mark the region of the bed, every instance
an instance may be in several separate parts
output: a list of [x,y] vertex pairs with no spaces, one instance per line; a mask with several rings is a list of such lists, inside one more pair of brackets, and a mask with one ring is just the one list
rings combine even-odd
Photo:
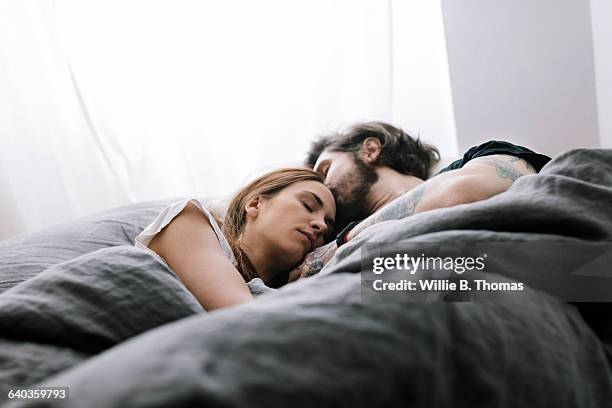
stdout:
[[[7,402],[8,390],[29,387],[69,387],[69,399],[24,402],[22,406],[117,407],[190,407],[194,406],[253,407],[369,407],[376,406],[449,407],[609,407],[612,402],[612,312],[604,289],[595,302],[570,302],[538,278],[543,272],[533,269],[527,274],[516,264],[501,263],[490,274],[502,280],[526,282],[521,296],[501,295],[492,299],[455,299],[444,296],[420,300],[409,295],[399,301],[368,300],[363,297],[364,274],[371,273],[361,251],[367,242],[423,243],[542,242],[577,243],[587,248],[612,242],[612,149],[575,149],[562,154],[546,165],[539,175],[519,178],[507,192],[481,202],[428,212],[372,226],[342,248],[319,275],[273,290],[255,280],[249,285],[258,298],[252,303],[207,313],[167,267],[143,250],[133,247],[133,239],[172,199],[131,205],[0,242],[0,403]],[[596,265],[597,285],[604,287],[612,276],[611,264]]]

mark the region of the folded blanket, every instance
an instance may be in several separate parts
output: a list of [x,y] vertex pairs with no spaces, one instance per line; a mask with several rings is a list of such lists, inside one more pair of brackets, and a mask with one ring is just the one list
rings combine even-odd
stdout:
[[[53,266],[34,277],[0,294],[0,350],[11,350],[0,358],[0,395],[6,396],[8,387],[18,384],[30,384],[37,381],[148,330],[184,317],[204,312],[199,303],[168,268],[145,251],[127,245],[99,250]],[[25,364],[29,365],[16,370],[9,368]],[[18,347],[19,341],[25,343],[23,350]]]

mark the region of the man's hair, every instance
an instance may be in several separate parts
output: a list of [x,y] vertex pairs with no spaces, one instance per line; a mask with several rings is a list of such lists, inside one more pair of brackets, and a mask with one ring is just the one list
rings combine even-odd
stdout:
[[424,180],[428,178],[430,169],[440,158],[439,151],[435,146],[423,143],[417,138],[412,137],[401,129],[383,122],[366,122],[352,125],[346,131],[320,137],[317,141],[313,142],[307,156],[306,165],[312,168],[321,154],[324,150],[347,152],[352,153],[356,158],[362,146],[363,141],[369,137],[376,137],[381,142],[381,151],[376,164],[389,167],[402,174],[412,175]]

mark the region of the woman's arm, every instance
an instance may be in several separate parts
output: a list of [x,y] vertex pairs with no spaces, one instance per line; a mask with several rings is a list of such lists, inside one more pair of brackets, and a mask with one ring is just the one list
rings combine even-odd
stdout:
[[252,296],[248,287],[241,275],[224,254],[217,237],[207,217],[194,205],[190,203],[149,243],[149,248],[165,259],[170,267],[199,302],[208,311],[252,300]]

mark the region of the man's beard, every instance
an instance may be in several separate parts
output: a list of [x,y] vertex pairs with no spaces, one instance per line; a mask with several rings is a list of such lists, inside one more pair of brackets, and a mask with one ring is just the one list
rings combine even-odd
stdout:
[[336,200],[336,228],[339,233],[349,222],[362,220],[370,215],[367,203],[367,199],[372,186],[378,179],[378,175],[375,170],[364,163],[357,157],[354,157],[355,169],[354,173],[348,173],[343,176],[335,186],[330,186],[330,189]]

